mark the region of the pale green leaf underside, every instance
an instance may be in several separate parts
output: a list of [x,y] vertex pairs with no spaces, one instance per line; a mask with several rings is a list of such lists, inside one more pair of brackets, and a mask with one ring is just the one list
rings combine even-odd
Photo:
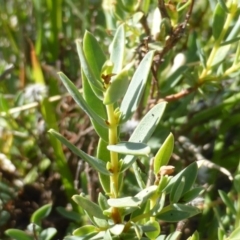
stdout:
[[125,121],[129,119],[136,110],[138,106],[144,91],[145,87],[148,77],[150,69],[152,64],[152,60],[154,55],[154,51],[149,51],[145,56],[136,70],[130,83],[126,93],[122,101],[120,108],[120,110],[122,114],[121,121]]
[[228,237],[226,240],[236,240],[240,239],[240,227],[237,227]]
[[86,236],[86,235],[91,233],[95,231],[96,229],[96,227],[92,225],[87,225],[83,226],[73,231],[73,235],[76,236]]
[[122,69],[124,56],[125,44],[125,35],[124,24],[123,24],[119,26],[115,34],[111,47],[111,52],[110,57],[111,63],[112,61],[114,65],[113,69],[113,73],[118,74]]
[[151,149],[149,146],[143,143],[127,142],[121,142],[115,145],[108,145],[107,148],[108,150],[122,154],[131,155],[137,155],[142,156],[140,155],[146,156],[150,153]]
[[42,231],[41,232],[39,235],[39,239],[50,240],[56,235],[57,231],[55,228],[51,227],[50,227],[46,229],[45,229]]
[[85,161],[89,163],[96,171],[101,173],[105,175],[110,175],[110,173],[106,168],[106,164],[105,162],[101,160],[91,156],[82,151],[72,144],[64,137],[53,129],[51,129],[50,128],[49,133],[56,137],[59,141],[69,148],[72,152],[81,158]]
[[157,186],[155,185],[153,186],[149,186],[151,187],[146,188],[133,197],[128,197],[113,199],[108,199],[108,204],[112,207],[117,207],[121,208],[130,207],[138,207],[142,204],[146,202],[153,193],[157,190]]
[[106,219],[106,217],[103,213],[99,206],[95,203],[91,201],[85,197],[84,197],[80,195],[74,195],[72,198],[79,206],[87,212],[89,216],[94,217],[101,219]]
[[123,224],[115,224],[114,226],[109,229],[111,233],[115,235],[119,235],[123,232],[125,225]]
[[[162,116],[166,106],[166,102],[161,102],[153,107],[143,118],[134,131],[129,140],[131,142],[146,143],[149,139],[156,128]],[[125,157],[123,161],[123,165],[121,171],[125,171],[127,168],[131,166],[136,159],[136,158],[137,157],[129,155]]]
[[41,220],[46,217],[50,214],[52,208],[52,204],[47,204],[43,206],[36,210],[31,217],[31,222],[37,224],[37,225],[41,225]]

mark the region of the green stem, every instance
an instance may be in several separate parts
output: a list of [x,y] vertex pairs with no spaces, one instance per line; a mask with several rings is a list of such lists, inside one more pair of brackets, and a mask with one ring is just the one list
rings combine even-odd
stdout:
[[[118,196],[119,188],[119,184],[118,179],[119,181],[119,164],[118,153],[111,151],[110,152],[110,172],[111,170],[112,174],[110,177],[110,190],[111,194],[110,195],[111,198],[117,198]],[[114,145],[118,143],[118,120],[115,115],[114,112],[114,108],[113,104],[109,104],[111,105],[106,105],[107,114],[108,118],[109,130],[109,145]],[[112,218],[115,223],[121,223],[122,221],[121,215],[119,212],[118,208],[113,207],[115,208],[112,208]]]
[[[118,184],[119,170],[119,166],[118,153],[111,151],[110,152],[111,170],[112,174],[111,179],[111,195],[113,198],[117,198],[118,196],[118,188],[119,188]],[[114,145],[118,143],[118,137],[117,131],[118,123],[115,117],[114,113],[114,109],[113,104],[109,104],[111,105],[106,105],[107,113],[108,117],[109,131],[109,145]]]

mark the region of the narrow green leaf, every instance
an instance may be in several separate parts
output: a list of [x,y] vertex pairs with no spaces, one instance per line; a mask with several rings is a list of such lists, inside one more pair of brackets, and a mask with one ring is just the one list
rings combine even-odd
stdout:
[[165,140],[163,144],[157,153],[154,158],[154,173],[157,174],[162,166],[164,166],[168,164],[168,160],[169,161],[173,151],[174,145],[174,137],[172,133],[170,133],[166,140]]
[[103,229],[107,229],[109,226],[108,221],[105,219],[101,219],[94,217],[93,218],[93,219],[95,223],[99,228]]
[[226,13],[229,13],[229,11],[226,5],[226,4],[225,0],[218,0],[218,2],[222,8]]
[[[104,239],[104,240],[106,239],[106,240],[111,240],[114,239],[112,237],[109,229],[105,231],[104,236],[103,238],[100,238],[100,239]],[[98,238],[99,239],[99,238]],[[94,240],[94,239],[93,240]]]
[[220,49],[219,47],[213,61],[212,62],[211,67],[212,67],[220,63],[226,58],[229,51],[231,47],[231,45],[223,45],[225,46],[221,46]]
[[42,219],[47,217],[50,213],[52,208],[52,204],[47,204],[41,207],[32,214],[31,218],[31,222],[36,224],[40,226],[41,226],[41,221]]
[[185,202],[189,202],[193,200],[200,195],[200,193],[205,189],[202,187],[198,187],[194,188],[187,192],[182,196],[181,201]]
[[16,229],[9,229],[5,231],[5,234],[10,237],[17,240],[33,240],[33,238],[26,234],[24,231]]
[[[134,131],[131,136],[129,140],[130,142],[134,142],[145,143],[148,141],[152,134],[155,130],[162,116],[166,106],[166,102],[161,102],[153,107],[143,118]],[[128,155],[123,159],[123,164],[121,170],[122,172],[129,168],[133,163],[136,159],[136,158],[137,157]]]
[[83,209],[87,212],[89,216],[92,216],[101,219],[106,219],[106,217],[107,216],[103,215],[103,212],[97,204],[91,201],[85,197],[84,197],[80,195],[75,195],[71,198]]
[[122,4],[123,9],[128,12],[131,13],[135,12],[139,6],[139,1],[135,0],[120,0],[119,2],[123,3]]
[[32,233],[35,232],[33,231],[39,232],[43,229],[42,228],[41,226],[34,223],[31,223],[27,225],[27,229],[26,230]]
[[215,39],[216,40],[217,40],[221,33],[223,28],[223,26],[225,22],[225,18],[226,12],[219,3],[218,3],[215,8],[213,15],[213,26],[212,24],[213,35]]
[[64,239],[62,240],[88,240],[88,239],[96,234],[96,232],[94,233],[93,234],[89,236],[87,234],[87,236],[83,238],[83,237],[72,236],[68,236],[64,237]]
[[169,222],[177,222],[191,217],[200,213],[200,210],[194,207],[182,204],[172,204],[162,209],[156,216],[158,219]]
[[172,188],[170,195],[170,202],[173,203],[177,203],[181,197],[182,195],[183,190],[185,185],[185,179],[183,176],[182,178],[175,182],[175,183]]
[[150,2],[152,1],[149,0],[144,0],[146,1],[141,1],[140,3],[140,7],[141,11],[143,11],[145,15],[147,15],[149,11]]
[[156,229],[155,230],[147,232],[145,232],[146,236],[150,239],[156,239],[157,237],[160,233],[160,229],[159,222],[157,221],[150,221],[146,223],[147,225],[152,227]]
[[149,205],[149,201],[145,201],[147,202],[145,203],[140,207],[142,208],[137,207],[125,208],[121,210],[123,211],[121,211],[123,215],[123,216],[127,216],[127,215],[131,214],[130,217],[130,219],[134,219],[134,218],[139,216],[143,214],[148,210],[150,209]]
[[114,226],[109,229],[111,233],[118,236],[119,235],[123,232],[125,225],[123,224],[115,224]]
[[135,72],[133,77],[130,83],[127,91],[122,101],[120,108],[122,115],[121,121],[125,121],[129,119],[135,111],[137,108],[143,94],[148,77],[150,69],[151,69],[152,61],[154,55],[154,51],[149,51],[145,56],[143,59]]
[[161,85],[161,91],[162,93],[166,93],[170,91],[180,82],[183,77],[184,73],[188,70],[189,67],[185,65],[181,66],[172,73],[165,78],[165,79]]
[[[221,46],[217,51],[217,53],[216,53],[213,61],[212,62],[211,66],[214,66],[220,63],[226,58],[229,51],[231,47],[231,45],[229,44],[227,45]],[[235,38],[237,37],[239,33],[240,23],[240,19],[239,17],[237,21],[234,25],[229,35],[227,36],[226,41],[230,41],[230,40]]]
[[112,207],[124,208],[127,207],[139,207],[148,200],[151,196],[157,190],[157,186],[155,185],[153,185],[141,191],[133,197],[128,197],[113,199],[108,199],[108,204]]
[[174,184],[184,177],[186,180],[183,191],[182,190],[182,195],[189,191],[193,185],[195,181],[197,175],[198,167],[196,162],[194,162],[180,172],[172,178],[167,186],[164,190],[167,194],[168,193],[171,191]]
[[166,235],[162,235],[162,234],[155,239],[157,240],[166,240]]
[[[84,54],[82,46],[80,41],[78,39],[76,42],[77,47],[77,51],[80,59],[81,64],[81,68],[83,71],[88,80],[93,88],[93,91],[99,96],[100,93],[104,91],[103,86],[101,82],[100,76],[94,76],[94,74],[88,63]],[[101,91],[95,91],[96,89]]]
[[240,174],[239,173],[235,175],[233,183],[235,190],[235,191],[240,192]]
[[100,79],[101,75],[101,71],[102,67],[106,61],[106,57],[98,42],[94,36],[90,32],[86,31],[84,35],[83,42],[83,51],[87,62],[90,67],[91,65],[91,69],[94,76],[97,79],[101,82],[99,79]]
[[42,231],[41,232],[39,235],[39,239],[48,240],[50,240],[56,235],[57,231],[55,228],[50,227],[50,228],[45,229]]
[[134,224],[133,222],[132,226],[133,224],[133,228],[137,237],[137,239],[142,239],[143,232],[141,228],[138,224]]
[[[91,69],[96,79],[100,79],[101,75],[101,70],[106,60],[106,57],[96,39],[90,32],[86,31],[83,40],[83,49],[86,59],[88,66],[91,66]],[[89,80],[87,78],[84,73],[83,69],[83,67],[81,72],[82,74],[83,94],[84,98],[86,101],[89,107],[99,116],[104,119],[107,119],[106,111],[105,107],[102,102],[102,100],[103,94],[101,93],[100,92],[101,98],[95,94],[96,91]],[[96,120],[92,119],[91,120],[91,121],[97,134],[103,139],[108,142],[108,130],[102,127]]]
[[80,217],[79,213],[78,213],[71,211],[67,210],[63,207],[57,207],[56,209],[59,214],[66,218],[72,220],[70,221],[74,221],[78,223],[81,221],[81,217]]
[[234,206],[233,201],[234,200],[231,200],[227,194],[223,191],[222,190],[218,190],[218,192],[222,200],[226,205],[228,207],[232,214],[237,215],[237,212]]
[[147,180],[145,179],[143,179],[143,175],[142,175],[140,170],[139,172],[139,167],[137,163],[135,162],[133,162],[132,166],[132,170],[133,169],[136,180],[140,188],[141,189],[145,189],[146,185],[145,181]]
[[113,73],[118,74],[122,70],[123,64],[124,55],[125,47],[125,33],[124,24],[121,24],[118,28],[115,34],[113,41],[111,45],[111,50],[110,59],[112,63],[113,61],[114,66],[113,69]]
[[239,41],[240,39],[240,37],[236,37],[232,39],[221,43],[220,46],[223,46],[231,44]]
[[108,209],[110,207],[107,202],[107,198],[100,192],[98,196],[98,203],[101,209],[104,210]]
[[113,207],[125,208],[126,207],[139,207],[141,203],[141,200],[135,197],[123,197],[125,198],[110,199],[108,200],[108,204]]
[[104,119],[103,119],[99,116],[89,107],[87,103],[79,92],[75,85],[70,81],[67,76],[60,72],[59,75],[64,85],[75,101],[88,116],[93,119],[99,124],[104,127],[107,128],[107,125]]
[[89,163],[95,170],[101,173],[106,175],[110,175],[109,171],[107,171],[105,162],[101,160],[91,156],[82,151],[72,144],[64,137],[53,129],[50,129],[49,132],[51,134],[55,137],[62,143],[66,146],[75,154],[81,158],[85,161]]
[[201,63],[204,68],[208,67],[207,66],[206,61],[207,63],[207,60],[205,52],[204,52],[200,42],[199,40],[196,40],[197,52],[198,55]]
[[81,227],[76,229],[76,230],[73,231],[73,235],[76,236],[81,236],[85,237],[86,235],[91,234],[91,233],[96,231],[96,227],[92,225],[85,225]]
[[[226,234],[224,229],[220,228],[218,228],[218,240],[222,240],[226,239]],[[191,239],[193,238],[189,239],[187,240],[193,240]]]
[[108,150],[122,154],[129,155],[146,156],[148,156],[151,150],[149,146],[143,143],[127,142],[121,142],[115,145],[109,145],[107,146]]
[[126,70],[124,70],[119,73],[119,74],[112,78],[110,85],[107,89],[105,94],[104,95],[103,104],[107,105],[110,104],[117,102],[120,98],[122,98],[124,94],[125,94],[128,87],[129,82],[128,77],[128,71]]
[[[107,119],[106,109],[103,103],[94,93],[83,71],[81,71],[82,75],[83,95],[84,98],[89,107],[100,117],[103,119]],[[101,138],[105,141],[108,142],[108,130],[107,128],[103,128],[97,121],[91,118],[90,119],[92,124],[96,132],[99,136]]]
[[226,240],[236,240],[240,239],[240,227],[237,227],[228,237]]

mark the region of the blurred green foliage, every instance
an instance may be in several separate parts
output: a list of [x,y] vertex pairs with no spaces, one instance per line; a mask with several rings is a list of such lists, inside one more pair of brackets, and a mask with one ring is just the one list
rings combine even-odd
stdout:
[[[142,1],[80,0],[7,0],[0,0],[0,151],[2,155],[0,161],[0,181],[18,196],[7,193],[1,197],[0,209],[6,217],[6,222],[1,224],[4,230],[10,225],[20,227],[9,221],[8,212],[14,216],[9,199],[19,199],[19,191],[27,184],[37,183],[44,191],[53,191],[53,196],[38,202],[36,208],[53,199],[58,207],[53,190],[62,186],[53,184],[53,179],[61,178],[68,198],[59,204],[65,207],[70,200],[70,196],[77,191],[74,185],[74,178],[79,184],[78,188],[88,191],[87,184],[90,175],[82,170],[80,176],[76,173],[78,158],[50,138],[46,131],[51,127],[57,129],[75,144],[90,153],[96,144],[95,135],[91,133],[89,122],[84,113],[75,107],[75,103],[67,96],[56,73],[61,70],[81,88],[79,61],[74,41],[83,37],[85,30],[90,31],[99,41],[106,53],[117,26],[124,21],[127,25],[126,48],[126,63],[132,62],[134,69],[148,49],[157,49],[160,53],[164,50],[163,55],[159,54],[159,64],[156,59],[155,81],[149,80],[143,99],[135,120],[141,119],[147,109],[161,99],[169,101],[164,117],[150,142],[154,154],[171,130],[176,140],[171,163],[178,171],[195,160],[208,159],[216,166],[225,168],[233,175],[235,186],[223,172],[207,166],[199,173],[199,184],[206,185],[205,202],[203,213],[197,220],[197,226],[192,223],[188,226],[192,230],[198,230],[202,239],[215,239],[232,230],[237,226],[232,223],[239,218],[239,190],[238,186],[240,133],[239,56],[240,51],[239,40],[240,23],[238,1],[195,1],[186,29],[181,32],[179,26],[184,23],[192,1],[165,1],[165,8],[167,14],[160,24],[159,3],[164,1],[149,0]],[[224,201],[219,201],[218,189],[228,192],[231,200],[235,201],[236,212],[233,218],[226,207]],[[171,32],[171,28],[180,31],[171,47],[166,49]],[[136,183],[129,172],[129,184],[123,191],[134,191]],[[221,231],[217,232],[217,228],[220,224]]]

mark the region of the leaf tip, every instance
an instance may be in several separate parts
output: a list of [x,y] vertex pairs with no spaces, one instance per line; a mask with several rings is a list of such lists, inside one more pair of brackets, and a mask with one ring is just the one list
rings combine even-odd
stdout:
[[52,134],[54,132],[54,128],[53,130],[52,128],[48,130],[48,133]]

